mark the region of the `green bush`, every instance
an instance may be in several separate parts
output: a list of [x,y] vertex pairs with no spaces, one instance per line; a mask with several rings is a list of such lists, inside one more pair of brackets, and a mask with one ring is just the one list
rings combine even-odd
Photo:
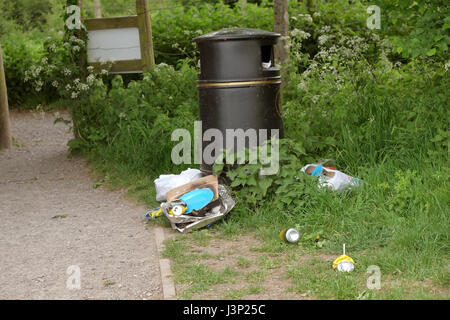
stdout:
[[50,5],[53,0],[35,0],[31,1],[27,0],[16,0],[14,1],[2,1],[0,4],[0,37],[19,31],[45,31],[43,27],[45,24],[47,16],[50,12]]
[[177,128],[185,128],[193,133],[193,121],[197,119],[198,112],[196,82],[197,70],[184,64],[177,72],[172,66],[161,64],[145,75],[141,81],[132,81],[125,85],[121,76],[116,76],[112,81],[111,88],[100,79],[95,79],[89,89],[81,94],[70,109],[78,138],[69,143],[73,151],[77,149],[90,150],[102,155],[103,159],[124,165],[132,172],[162,172],[174,170],[175,165],[171,161],[171,150],[176,143],[171,141],[171,132]]
[[438,61],[447,61],[449,56],[448,47],[450,43],[450,5],[448,1],[432,0],[418,0],[414,1],[404,0],[377,0],[370,3],[379,5],[381,9],[382,21],[381,27],[383,33],[393,40],[395,52],[405,58],[430,57]]
[[273,30],[273,12],[272,8],[249,3],[245,9],[238,5],[231,7],[221,1],[214,4],[204,3],[184,8],[182,7],[175,7],[170,10],[155,11],[152,15],[152,28],[156,63],[162,62],[174,65],[176,65],[177,61],[186,57],[193,58],[198,56],[196,45],[193,39],[204,34],[224,28],[238,27],[245,28],[255,28],[267,30]]
[[11,107],[24,106],[24,104],[29,104],[34,107],[38,103],[39,99],[38,95],[34,89],[24,82],[26,72],[34,65],[39,64],[44,56],[44,52],[41,40],[36,40],[32,35],[28,34],[13,33],[15,34],[1,38],[0,43],[2,48],[6,81],[8,90],[8,99]]

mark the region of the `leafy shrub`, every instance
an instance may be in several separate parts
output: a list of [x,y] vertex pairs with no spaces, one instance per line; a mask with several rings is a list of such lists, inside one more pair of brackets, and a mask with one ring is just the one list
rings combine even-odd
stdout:
[[38,100],[38,95],[31,87],[24,82],[25,74],[30,67],[40,62],[44,55],[43,50],[42,43],[31,36],[17,33],[0,39],[3,55],[5,74],[8,90],[8,96],[10,107],[21,106],[25,103],[32,103]]
[[418,0],[414,1],[402,0],[390,1],[392,0],[377,0],[372,3],[379,5],[381,9],[382,21],[382,31],[393,40],[395,52],[399,54],[404,58],[433,57],[438,61],[442,61],[448,58],[448,47],[450,43],[450,6],[448,2],[436,0]]
[[70,143],[71,149],[93,150],[101,153],[111,161],[124,164],[131,170],[142,172],[166,171],[174,168],[171,159],[171,150],[176,143],[171,141],[171,132],[177,128],[185,128],[193,132],[193,121],[197,119],[197,95],[196,84],[197,70],[184,64],[178,72],[171,66],[160,64],[150,72],[145,74],[142,81],[132,81],[125,86],[121,76],[116,76],[112,81],[111,88],[100,79],[95,78],[88,90],[82,93],[70,109],[78,138]]
[[2,1],[0,4],[0,37],[7,35],[11,32],[15,33],[19,30],[28,31],[34,31],[38,29],[43,32],[42,28],[45,23],[46,17],[50,10],[50,5],[53,0],[35,0],[31,1],[25,0],[16,0],[14,1]]
[[[421,157],[420,148],[426,153],[442,151],[434,142],[447,141],[445,133],[446,122],[438,119],[444,114],[448,98],[446,94],[448,67],[442,63],[434,63],[420,58],[405,65],[392,58],[392,43],[376,33],[365,30],[356,35],[324,25],[320,22],[320,16],[301,14],[300,18],[312,26],[318,25],[313,33],[316,38],[315,47],[317,51],[313,56],[303,50],[303,44],[313,35],[298,29],[291,30],[291,59],[284,94],[284,118],[287,136],[303,142],[307,154],[313,155],[309,160],[318,155],[329,158],[334,157],[345,167],[354,167],[362,163],[374,164],[388,157]],[[428,123],[435,123],[431,129]]]
[[155,11],[152,15],[152,30],[154,37],[155,58],[158,63],[162,62],[174,65],[181,59],[188,57],[193,58],[197,57],[197,50],[196,45],[193,39],[204,34],[224,28],[238,27],[245,28],[255,28],[269,30],[273,30],[273,9],[267,6],[267,0],[260,6],[250,3],[244,8],[239,5],[232,7],[227,5],[222,1],[215,3],[203,3],[186,7],[175,7],[170,10]]
[[87,91],[86,85],[81,83],[82,74],[78,62],[80,52],[85,49],[85,41],[72,35],[71,36],[57,39],[49,39],[44,43],[44,47],[46,54],[37,64],[31,66],[25,73],[24,81],[30,83],[36,92],[40,92],[46,103],[59,98],[75,98],[79,95],[80,91]]

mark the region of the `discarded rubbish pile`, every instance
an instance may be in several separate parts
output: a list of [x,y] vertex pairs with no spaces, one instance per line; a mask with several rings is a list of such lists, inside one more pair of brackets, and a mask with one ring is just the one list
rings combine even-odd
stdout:
[[[160,207],[146,213],[145,218],[148,219],[155,218],[164,214],[171,224],[172,228],[182,233],[186,233],[198,228],[208,227],[219,220],[223,219],[232,209],[236,203],[229,195],[227,190],[224,185],[219,185],[217,177],[212,175],[201,178],[200,179],[194,169],[188,169],[178,176],[174,175],[163,175],[155,181],[157,192],[157,199],[167,200],[160,205]],[[179,181],[182,174],[184,179],[189,176],[192,181],[178,186],[167,191],[164,188],[171,184],[169,180],[175,181]]]
[[[150,219],[164,215],[169,221],[172,228],[182,233],[187,233],[193,230],[208,227],[225,217],[233,208],[235,204],[224,185],[218,184],[218,178],[213,175],[203,177],[202,171],[195,169],[188,169],[177,175],[161,175],[155,182],[158,201],[162,201],[161,206],[146,213],[145,218]],[[325,167],[324,164],[333,160],[327,159],[314,164],[309,164],[300,169],[304,173],[318,178],[318,188],[327,187],[335,191],[347,190],[360,185],[361,181],[331,167]],[[302,241],[306,241],[306,237],[296,228],[291,228],[282,229],[279,235],[281,241],[291,245],[298,244]],[[341,272],[350,272],[355,269],[355,261],[345,253],[345,243],[343,253],[333,261],[332,268]],[[320,235],[315,235],[314,240],[318,246],[323,244]]]

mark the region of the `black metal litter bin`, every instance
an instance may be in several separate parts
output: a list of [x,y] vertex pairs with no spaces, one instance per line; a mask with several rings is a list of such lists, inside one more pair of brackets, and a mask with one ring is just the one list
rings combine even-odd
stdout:
[[[225,29],[194,38],[200,52],[200,64],[201,72],[198,78],[198,91],[200,114],[200,118],[202,122],[202,136],[205,131],[211,128],[215,128],[221,131],[224,137],[223,146],[227,146],[226,135],[226,129],[268,129],[268,138],[270,138],[271,129],[278,129],[281,138],[283,134],[283,126],[281,114],[280,86],[281,82],[280,70],[274,67],[274,52],[273,47],[280,35],[276,33],[254,29]],[[213,165],[206,163],[203,158],[201,170],[206,173],[211,173]],[[202,141],[202,152],[210,142]],[[258,145],[266,140],[258,138]]]

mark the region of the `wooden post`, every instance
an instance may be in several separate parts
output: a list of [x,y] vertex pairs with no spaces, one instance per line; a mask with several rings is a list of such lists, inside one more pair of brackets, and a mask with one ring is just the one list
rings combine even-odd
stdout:
[[101,1],[102,0],[94,0],[94,8],[95,18],[102,18]]
[[9,112],[7,92],[6,81],[4,71],[1,45],[0,48],[0,148],[11,148],[12,143],[11,139],[10,126]]
[[[87,39],[85,36],[87,32],[87,30],[83,30],[83,27],[81,26],[76,35],[79,39],[86,40],[85,46],[83,50],[80,51],[79,68],[80,66],[81,74],[81,78],[84,82],[87,77],[87,44]],[[83,0],[78,0],[78,2],[80,9],[80,19],[83,25],[84,20],[83,13]],[[77,137],[77,133],[75,130],[75,137]]]
[[289,52],[288,48],[289,44],[289,25],[288,4],[288,0],[274,0],[274,31],[281,34],[281,38],[275,47],[275,55],[279,63],[283,64],[288,61],[289,57]]
[[151,20],[149,8],[148,0],[136,0],[136,7],[139,33],[141,52],[141,57],[143,65],[143,71],[148,72],[155,64],[152,35]]

